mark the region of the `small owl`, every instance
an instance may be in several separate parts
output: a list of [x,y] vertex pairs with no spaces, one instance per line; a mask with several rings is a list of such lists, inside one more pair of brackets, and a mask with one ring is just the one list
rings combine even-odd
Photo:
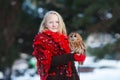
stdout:
[[[85,44],[82,39],[81,35],[78,34],[80,33],[75,32],[71,32],[69,35],[69,41],[71,52],[72,53],[85,54],[86,48]],[[79,63],[82,64],[83,64],[83,62]]]

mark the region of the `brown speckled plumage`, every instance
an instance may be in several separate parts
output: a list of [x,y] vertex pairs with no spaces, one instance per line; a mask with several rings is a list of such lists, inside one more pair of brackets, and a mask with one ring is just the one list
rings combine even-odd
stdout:
[[85,54],[86,48],[85,43],[84,43],[80,34],[76,32],[71,32],[69,35],[69,41],[71,52],[72,53]]

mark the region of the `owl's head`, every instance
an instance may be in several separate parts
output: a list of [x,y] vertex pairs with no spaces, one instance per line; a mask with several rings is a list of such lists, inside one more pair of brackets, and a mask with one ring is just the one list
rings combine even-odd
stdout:
[[73,42],[76,41],[82,41],[82,38],[80,34],[76,32],[71,32],[69,35],[69,41]]

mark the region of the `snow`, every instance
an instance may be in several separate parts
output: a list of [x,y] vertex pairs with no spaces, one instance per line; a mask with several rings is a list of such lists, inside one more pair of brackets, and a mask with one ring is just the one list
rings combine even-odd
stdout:
[[111,60],[103,59],[97,62],[94,62],[94,61],[93,57],[88,57],[86,60],[84,65],[82,66],[78,66],[83,68],[86,67],[92,67],[95,69],[91,72],[79,72],[80,80],[120,80],[120,61],[115,60]]
[[95,48],[107,45],[107,44],[111,44],[115,42],[116,40],[117,39],[113,37],[113,35],[105,33],[93,33],[89,35],[86,41],[86,44],[88,47]]
[[80,73],[79,75],[81,80],[120,80],[120,70],[114,69],[96,69],[92,72],[84,73]]
[[3,72],[0,71],[0,79],[3,79],[4,77]]
[[[103,59],[96,62],[94,62],[95,57],[87,56],[85,61],[83,65],[79,65],[77,64],[79,63],[75,62],[76,69],[78,70],[78,68],[83,69],[90,68],[90,69],[92,68],[93,70],[79,70],[82,72],[78,72],[79,76],[80,76],[80,80],[120,80],[120,60],[111,60]],[[38,74],[37,73],[37,69],[33,68],[31,69],[27,68],[29,67],[25,65],[25,62],[20,60],[21,61],[18,61],[17,60],[17,64],[14,64],[13,67],[14,67],[13,70],[11,77],[11,80],[40,80],[40,78]],[[18,66],[18,62],[19,62],[19,64]],[[22,64],[22,68],[21,66]],[[17,70],[19,71],[16,71]]]

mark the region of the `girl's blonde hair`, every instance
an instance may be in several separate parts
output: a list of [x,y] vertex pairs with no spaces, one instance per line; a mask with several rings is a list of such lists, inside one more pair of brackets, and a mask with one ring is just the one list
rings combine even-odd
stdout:
[[58,16],[59,21],[58,32],[62,34],[67,35],[65,23],[64,24],[63,19],[59,13],[55,11],[48,11],[45,15],[41,23],[39,30],[39,32],[42,32],[48,28],[45,26],[45,23],[47,18],[50,14],[54,14]]

